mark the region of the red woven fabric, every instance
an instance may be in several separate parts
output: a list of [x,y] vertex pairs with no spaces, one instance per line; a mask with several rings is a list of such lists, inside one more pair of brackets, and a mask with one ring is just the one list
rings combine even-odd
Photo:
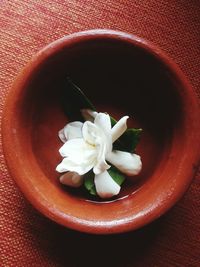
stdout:
[[[36,266],[59,266],[97,266],[148,267],[200,267],[200,173],[198,173],[186,195],[175,207],[158,221],[136,232],[113,236],[95,236],[83,234],[64,229],[40,215],[22,196],[8,173],[2,151],[2,144],[0,140],[0,266],[7,267]],[[69,33],[92,28],[110,28],[130,32],[150,40],[159,46],[173,58],[187,75],[198,95],[200,95],[200,0],[165,0],[106,0],[73,0],[0,0],[0,115],[1,117],[5,98],[16,75],[36,51],[50,42]]]

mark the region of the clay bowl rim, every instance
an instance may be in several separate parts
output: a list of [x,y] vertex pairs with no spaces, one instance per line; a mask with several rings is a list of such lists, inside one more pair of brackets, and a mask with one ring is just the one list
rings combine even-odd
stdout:
[[[184,177],[183,181],[179,181],[179,187],[167,201],[164,201],[158,208],[157,206],[147,214],[140,214],[139,219],[140,220],[128,222],[123,221],[116,225],[114,221],[112,225],[90,223],[63,216],[57,211],[40,202],[39,198],[31,193],[31,189],[25,187],[19,176],[15,175],[14,169],[12,167],[12,159],[10,160],[10,148],[7,144],[11,143],[12,136],[9,132],[9,120],[13,113],[8,111],[11,110],[16,97],[22,88],[26,86],[26,82],[37,67],[54,54],[63,49],[64,47],[78,43],[84,40],[97,40],[100,38],[114,39],[130,43],[134,46],[144,49],[147,53],[152,55],[159,61],[169,68],[174,75],[181,83],[182,87],[186,93],[184,97],[188,97],[192,104],[189,111],[193,114],[193,120],[198,122],[199,114],[199,107],[195,93],[185,76],[176,64],[164,53],[158,48],[150,42],[131,34],[123,32],[104,29],[95,29],[86,31],[80,32],[65,36],[49,44],[39,51],[29,62],[18,76],[15,81],[8,95],[4,108],[2,123],[3,151],[7,162],[8,168],[14,180],[31,204],[39,210],[43,214],[52,220],[66,227],[83,232],[98,234],[120,233],[135,230],[151,222],[159,217],[172,207],[181,197],[185,192],[193,179],[194,171],[189,177]],[[193,125],[195,133],[192,136],[190,140],[190,144],[195,144],[192,156],[190,158],[191,161],[195,162],[197,168],[199,161],[199,145],[195,143],[195,142],[200,134],[200,127]],[[108,230],[112,227],[112,231]]]

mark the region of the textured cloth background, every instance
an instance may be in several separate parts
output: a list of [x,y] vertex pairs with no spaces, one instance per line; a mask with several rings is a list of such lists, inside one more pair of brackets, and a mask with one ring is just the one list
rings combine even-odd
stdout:
[[[95,236],[83,234],[64,229],[40,215],[22,196],[8,173],[2,152],[2,145],[0,141],[0,267],[18,267],[25,266],[32,267],[61,266],[74,267],[78,266],[165,267],[200,267],[200,173],[198,173],[186,195],[175,207],[158,221],[134,233],[112,236]],[[200,0],[108,0],[43,0],[0,0],[0,115],[1,117],[5,98],[16,75],[29,60],[33,54],[46,44],[64,35],[82,30],[94,28],[110,28],[133,33],[152,41],[159,46],[175,60],[189,78],[197,94],[200,95]]]

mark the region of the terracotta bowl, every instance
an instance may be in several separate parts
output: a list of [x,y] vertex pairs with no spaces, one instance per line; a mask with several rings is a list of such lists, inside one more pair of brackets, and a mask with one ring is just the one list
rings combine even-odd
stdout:
[[[99,234],[106,234],[124,232],[137,229],[158,218],[176,203],[187,189],[194,175],[199,160],[199,115],[198,104],[193,91],[183,74],[179,69],[164,53],[148,42],[133,35],[109,30],[91,30],[70,35],[53,42],[37,53],[17,79],[8,96],[3,119],[3,146],[6,159],[10,172],[19,187],[30,202],[42,213],[54,221],[69,228],[84,232]],[[143,127],[143,134],[136,152],[141,155],[143,163],[143,169],[140,175],[132,182],[126,182],[121,193],[117,198],[106,202],[92,199],[83,191],[78,189],[73,190],[60,184],[58,179],[59,175],[55,170],[56,165],[60,162],[61,158],[57,152],[61,144],[57,136],[58,131],[67,123],[68,119],[63,111],[63,92],[67,75],[75,82],[101,111],[107,111],[117,119],[124,115],[130,115],[129,126]]]

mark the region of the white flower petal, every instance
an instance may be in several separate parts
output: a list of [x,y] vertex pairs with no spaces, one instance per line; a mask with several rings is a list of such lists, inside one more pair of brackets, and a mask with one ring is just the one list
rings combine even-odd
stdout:
[[121,188],[112,178],[107,171],[104,172],[98,175],[95,175],[94,181],[97,193],[101,198],[109,198],[118,194]]
[[64,158],[60,164],[56,167],[56,171],[60,172],[60,173],[69,171],[71,172],[75,172],[79,174],[79,175],[83,175],[92,169],[94,165],[94,162],[85,162],[85,164],[79,164],[79,162],[73,159],[68,158]]
[[97,175],[109,169],[111,166],[107,164],[107,163],[103,157],[102,159],[100,159],[98,160],[96,165],[94,166],[93,170],[94,174],[98,174]]
[[83,125],[82,130],[83,140],[84,138],[85,142],[89,143],[89,144],[94,146],[100,142],[102,138],[103,133],[102,132],[100,128],[98,127],[93,123],[89,121],[86,121]]
[[116,124],[115,124],[111,130],[112,138],[112,142],[114,142],[126,131],[127,127],[127,120],[129,117],[127,116],[122,117]]
[[61,176],[60,177],[59,179],[62,184],[67,185],[73,187],[80,187],[83,183],[83,176],[80,176],[78,173],[74,172],[67,172]]
[[76,138],[81,138],[82,136],[82,129],[83,123],[79,121],[75,121],[75,122],[68,123],[62,130],[60,130],[58,134],[61,140],[61,141],[65,143],[68,140]]
[[87,172],[92,168],[93,168],[96,163],[97,153],[97,151],[95,147],[88,144],[81,138],[76,138],[78,139],[72,139],[68,141],[61,147],[59,151],[62,156],[65,157],[61,163],[57,166],[56,170],[59,172],[74,171],[81,175],[82,175]]
[[63,157],[77,157],[77,161],[80,157],[82,158],[84,153],[88,152],[89,151],[93,151],[94,149],[95,148],[85,142],[82,138],[74,138],[76,139],[71,139],[66,142],[59,150],[60,155]]
[[[95,119],[95,123],[90,122],[88,121],[84,123],[82,130],[84,140],[88,143],[94,146],[95,146],[97,153],[97,162],[93,170],[95,174],[99,174],[103,172],[109,168],[110,166],[106,163],[105,159],[106,153],[111,151],[112,147],[111,126],[110,119],[109,115],[103,113],[99,113],[96,117]],[[101,128],[104,126],[105,124],[105,128]]]
[[103,131],[106,136],[106,137],[110,135],[111,135],[111,125],[110,116],[108,114],[102,113],[98,113],[96,117],[95,116],[94,124],[98,126]]
[[111,152],[112,150],[112,140],[111,129],[111,125],[110,116],[108,114],[102,113],[98,113],[98,114],[95,119],[94,124],[98,127],[103,131],[102,140],[102,142],[106,145],[106,149],[105,153]]
[[94,120],[96,116],[98,113],[95,111],[88,109],[82,109],[81,112],[82,115],[85,120],[85,121],[89,121],[94,122]]
[[102,139],[99,145],[97,146],[98,150],[97,162],[95,166],[94,167],[93,171],[95,174],[99,174],[110,168],[110,165],[108,165],[105,158],[106,156],[107,151],[106,142],[105,143],[103,139]]
[[58,135],[60,139],[64,144],[67,140],[64,133],[64,128],[62,129],[58,132]]
[[115,150],[114,149],[111,153],[107,154],[106,159],[112,164],[116,167],[122,172],[128,175],[133,176],[131,175],[136,175],[141,171],[142,165],[141,159],[139,155],[121,151]]

